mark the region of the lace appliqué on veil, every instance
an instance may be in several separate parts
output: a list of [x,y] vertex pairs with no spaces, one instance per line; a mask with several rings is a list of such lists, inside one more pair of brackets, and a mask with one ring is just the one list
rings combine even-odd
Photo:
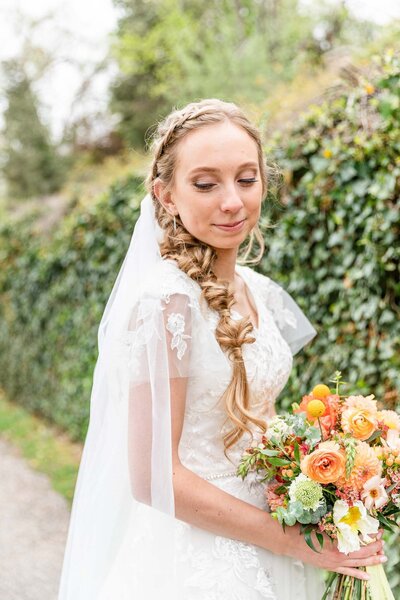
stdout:
[[191,337],[184,333],[185,329],[185,323],[184,316],[179,313],[172,313],[168,316],[166,328],[171,334],[172,332],[171,349],[177,349],[177,357],[180,361],[184,355],[187,345],[185,338],[187,339]]

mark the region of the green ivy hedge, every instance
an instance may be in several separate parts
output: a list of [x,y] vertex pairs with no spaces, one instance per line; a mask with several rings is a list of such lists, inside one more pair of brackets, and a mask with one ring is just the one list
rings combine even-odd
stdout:
[[[290,131],[289,135],[277,134],[265,151],[282,167],[286,182],[278,202],[271,196],[265,204],[265,214],[279,225],[271,235],[269,228],[266,234],[267,251],[258,269],[276,279],[295,297],[320,334],[297,356],[291,377],[281,399],[282,409],[317,381],[326,381],[335,369],[340,369],[353,388],[375,393],[377,397],[393,404],[397,401],[399,380],[399,249],[400,113],[399,58],[389,54],[375,66],[375,78],[345,91],[321,105],[312,107]],[[139,213],[138,202],[145,192],[141,179],[133,177],[114,185],[90,210],[75,209],[48,245],[33,235],[29,220],[19,226],[3,225],[0,232],[0,251],[4,267],[0,274],[0,381],[10,397],[67,429],[76,438],[83,438],[87,425],[88,401],[97,349],[97,328],[109,293],[128,246],[132,230]]]
[[277,133],[267,147],[267,155],[279,164],[284,176],[277,202],[272,199],[265,206],[265,215],[279,224],[272,235],[267,231],[266,239],[267,251],[258,269],[277,279],[297,300],[318,331],[318,335],[297,359],[290,381],[282,396],[282,406],[286,409],[299,389],[305,390],[319,381],[326,383],[336,369],[341,370],[351,390],[374,393],[377,398],[394,407],[399,396],[400,337],[399,218],[400,174],[400,60],[390,52],[382,58],[375,60],[373,81],[360,78],[359,85],[343,89],[320,104],[312,107],[287,134]]
[[73,440],[83,440],[87,430],[93,371],[97,356],[97,330],[107,300],[128,247],[134,225],[139,215],[138,198],[143,197],[144,190],[141,179],[133,177],[122,183],[117,183],[87,212],[74,211],[63,225],[49,245],[45,246],[31,233],[29,220],[17,227],[6,224],[0,229],[0,254],[4,267],[0,274],[0,384],[6,391],[9,398],[42,415],[69,432]]

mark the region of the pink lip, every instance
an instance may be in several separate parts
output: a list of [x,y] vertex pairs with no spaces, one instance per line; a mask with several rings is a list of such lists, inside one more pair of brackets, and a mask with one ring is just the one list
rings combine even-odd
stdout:
[[237,225],[246,219],[242,219],[242,220],[233,223],[227,224],[214,224],[218,226],[229,227],[233,227]]
[[215,224],[215,226],[224,231],[239,231],[243,226],[246,219],[242,220],[229,225],[221,224]]

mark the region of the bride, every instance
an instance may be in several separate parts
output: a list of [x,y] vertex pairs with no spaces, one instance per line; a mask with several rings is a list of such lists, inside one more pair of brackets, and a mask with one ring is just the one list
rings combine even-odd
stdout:
[[99,354],[94,373],[89,426],[77,481],[59,591],[59,600],[318,600],[323,592],[322,569],[368,578],[359,566],[377,564],[384,559],[381,540],[345,557],[327,540],[321,553],[312,552],[295,526],[284,529],[268,514],[262,485],[255,476],[242,481],[235,473],[242,452],[251,444],[252,435],[264,430],[275,412],[274,403],[289,378],[294,355],[317,334],[292,297],[270,278],[254,271],[238,254],[246,240],[250,240],[244,253],[248,257],[256,240],[261,247],[256,263],[265,251],[258,223],[268,180],[259,133],[235,104],[208,98],[172,112],[158,127],[152,145],[152,162],[146,182],[148,191],[127,253],[99,326]]

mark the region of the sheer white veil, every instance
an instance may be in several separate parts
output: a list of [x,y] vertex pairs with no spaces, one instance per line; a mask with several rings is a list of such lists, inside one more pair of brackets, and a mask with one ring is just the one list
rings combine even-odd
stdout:
[[[175,517],[171,455],[170,379],[177,377],[188,377],[190,370],[190,354],[187,361],[175,361],[169,352],[170,340],[165,324],[161,299],[157,294],[157,268],[162,260],[159,248],[163,233],[156,222],[151,194],[142,199],[140,216],[134,228],[129,247],[104,311],[98,330],[98,359],[94,370],[90,406],[90,419],[75,490],[58,596],[58,600],[152,600],[161,596],[165,600],[178,600],[179,582],[175,576],[175,561],[179,552],[179,530]],[[286,325],[281,329],[294,354],[316,335],[316,331],[289,294],[283,290],[284,309],[291,312],[294,318],[292,326]],[[119,573],[119,579],[123,578],[124,593],[114,597],[107,587],[107,580],[124,551],[126,571]],[[180,312],[191,310],[184,297],[179,296]]]

